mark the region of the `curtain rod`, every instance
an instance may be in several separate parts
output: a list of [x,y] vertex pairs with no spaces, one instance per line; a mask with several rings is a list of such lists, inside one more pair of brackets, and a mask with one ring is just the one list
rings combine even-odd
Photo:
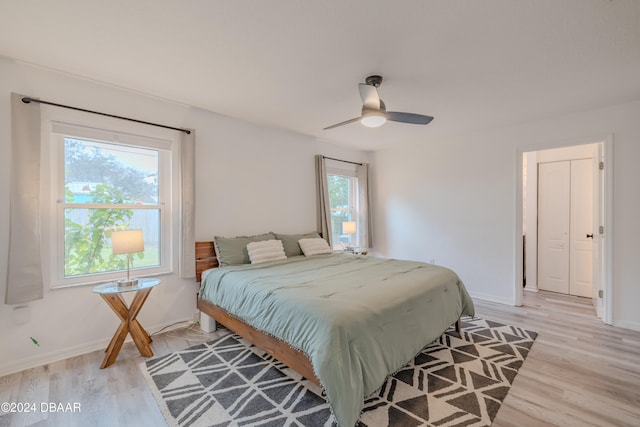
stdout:
[[325,159],[327,159],[341,162],[353,164],[362,166],[363,164],[361,163],[349,161],[333,158],[325,156],[322,157]]
[[23,97],[22,102],[27,104],[32,102],[44,104],[84,112],[115,118],[129,121],[153,126],[174,130],[183,132],[187,134],[191,134],[191,131],[187,129],[178,128],[160,124],[144,121],[126,117],[91,110],[70,106],[47,101],[32,98],[28,97]]

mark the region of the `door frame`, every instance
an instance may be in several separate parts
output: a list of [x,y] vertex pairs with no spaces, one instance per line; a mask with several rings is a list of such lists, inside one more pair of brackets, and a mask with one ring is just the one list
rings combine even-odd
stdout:
[[603,291],[603,323],[612,324],[613,314],[612,260],[613,236],[613,203],[612,199],[613,193],[612,179],[613,159],[613,135],[594,137],[588,137],[572,140],[564,140],[543,142],[519,147],[515,147],[515,178],[516,188],[514,260],[514,305],[519,306],[523,305],[523,295],[524,289],[522,281],[523,273],[523,243],[522,239],[523,225],[523,153],[527,152],[589,144],[602,144],[604,168],[603,179],[603,201],[602,199],[604,217],[602,223],[604,227],[604,237],[602,241],[602,271],[599,278],[599,286]]

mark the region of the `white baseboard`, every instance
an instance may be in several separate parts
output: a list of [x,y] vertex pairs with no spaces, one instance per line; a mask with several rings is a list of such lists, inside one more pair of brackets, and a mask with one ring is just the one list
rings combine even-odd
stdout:
[[[104,350],[110,342],[111,338],[105,338],[61,349],[14,361],[0,365],[0,377],[55,362],[99,350]],[[186,326],[185,323],[193,321],[190,319],[186,319],[182,321],[176,321],[145,328],[151,334],[164,328],[163,332]],[[132,342],[129,335],[124,342]]]
[[636,322],[628,321],[613,321],[613,326],[640,332],[640,323]]
[[4,364],[0,368],[0,376],[3,376],[55,362],[58,361],[106,348],[109,343],[110,339],[102,339],[83,344],[45,353],[41,353],[31,357],[24,358]]
[[509,299],[501,297],[495,295],[487,294],[480,292],[475,292],[469,291],[470,296],[474,299],[478,299],[491,302],[512,306],[515,306],[515,302],[513,299]]

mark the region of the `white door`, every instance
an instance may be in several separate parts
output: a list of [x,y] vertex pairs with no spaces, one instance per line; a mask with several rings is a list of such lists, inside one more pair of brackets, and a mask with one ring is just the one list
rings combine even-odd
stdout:
[[592,159],[582,159],[570,161],[571,175],[571,184],[570,195],[571,199],[570,234],[570,269],[569,294],[590,298],[593,296],[592,275],[594,229],[593,224],[593,166]]
[[570,258],[569,243],[570,219],[570,161],[561,162],[543,163],[538,164],[538,289],[569,294],[569,262]]

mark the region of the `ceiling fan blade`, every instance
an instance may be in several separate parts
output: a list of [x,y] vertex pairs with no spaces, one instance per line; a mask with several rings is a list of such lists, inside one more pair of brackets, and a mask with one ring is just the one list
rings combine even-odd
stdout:
[[358,117],[342,122],[336,124],[323,128],[323,130],[327,130],[335,128],[341,126],[357,121],[361,119],[361,117]]
[[387,112],[386,114],[388,120],[393,121],[405,123],[426,125],[430,123],[433,119],[433,117],[419,114],[400,112]]
[[371,85],[360,83],[359,88],[360,96],[363,102],[363,106],[365,109],[378,110],[380,109],[380,98],[376,87]]

